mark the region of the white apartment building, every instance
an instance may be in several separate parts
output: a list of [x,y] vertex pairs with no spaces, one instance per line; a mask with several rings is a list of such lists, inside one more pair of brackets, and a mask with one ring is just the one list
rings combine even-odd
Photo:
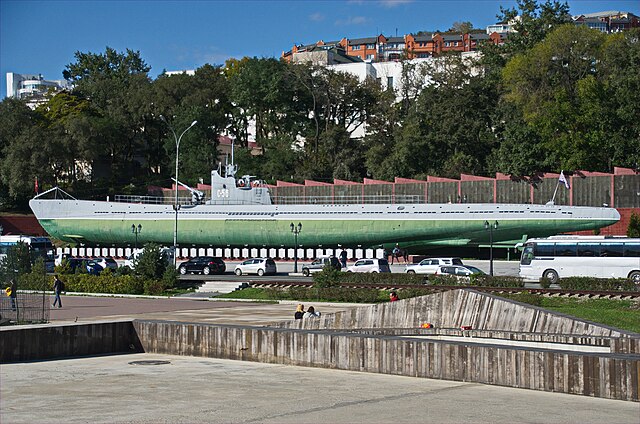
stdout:
[[7,90],[7,97],[12,97],[20,99],[27,99],[27,105],[32,108],[46,101],[45,96],[47,92],[51,89],[58,91],[71,88],[71,84],[65,80],[45,80],[41,74],[19,74],[10,72],[6,74]]

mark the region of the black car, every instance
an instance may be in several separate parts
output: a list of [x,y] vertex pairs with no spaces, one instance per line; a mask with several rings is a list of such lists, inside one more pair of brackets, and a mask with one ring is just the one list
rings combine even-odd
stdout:
[[179,273],[183,275],[189,273],[200,273],[205,275],[214,274],[223,274],[226,270],[226,266],[224,262],[221,258],[206,256],[199,256],[182,263],[178,268]]

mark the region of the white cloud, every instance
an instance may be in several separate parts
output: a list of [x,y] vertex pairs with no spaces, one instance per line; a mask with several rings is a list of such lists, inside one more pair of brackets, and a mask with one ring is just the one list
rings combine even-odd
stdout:
[[378,3],[384,7],[389,8],[393,8],[402,5],[411,3],[415,0],[380,0]]
[[344,26],[359,25],[366,24],[369,20],[368,18],[361,16],[353,16],[355,17],[350,17],[346,19],[337,20],[334,25],[340,26]]
[[324,20],[326,16],[321,13],[317,12],[310,15],[309,14],[309,19],[312,21],[319,22]]

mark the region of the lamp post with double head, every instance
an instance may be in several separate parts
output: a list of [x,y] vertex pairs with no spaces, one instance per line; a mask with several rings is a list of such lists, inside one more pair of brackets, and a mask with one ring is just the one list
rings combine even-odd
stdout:
[[302,225],[301,223],[298,223],[297,226],[292,222],[290,225],[291,232],[294,234],[294,244],[295,242],[294,251],[294,273],[298,272],[297,264],[298,260],[297,252],[298,244],[298,236],[301,231]]
[[142,229],[142,225],[140,224],[137,225],[137,228],[135,224],[132,224],[131,228],[132,232],[135,236],[135,243],[134,247],[137,251],[138,235]]
[[494,221],[493,225],[487,221],[485,221],[484,224],[484,228],[489,231],[490,256],[490,269],[489,273],[492,277],[494,275],[493,268],[493,230],[498,228],[498,221]]
[[176,133],[172,127],[168,122],[163,115],[160,115],[160,119],[168,126],[174,136],[176,148],[175,171],[175,201],[174,205],[175,217],[174,232],[173,243],[174,265],[176,265],[177,257],[177,245],[178,223],[178,213],[179,209],[178,198],[178,174],[179,154],[179,150],[180,142],[185,133],[193,127],[197,122],[195,119],[190,126],[183,131],[178,138]]

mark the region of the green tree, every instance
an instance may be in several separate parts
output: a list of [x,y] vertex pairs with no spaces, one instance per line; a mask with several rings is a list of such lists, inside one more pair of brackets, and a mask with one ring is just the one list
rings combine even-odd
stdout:
[[[617,38],[615,42],[608,42],[608,35],[583,27],[569,25],[556,28],[545,40],[526,52],[511,59],[503,70],[506,108],[515,107],[520,111],[522,118],[510,122],[522,128],[522,121],[529,129],[505,130],[505,135],[535,133],[535,137],[530,137],[527,144],[535,151],[541,153],[538,170],[583,169],[602,171],[611,171],[614,164],[630,166],[640,149],[637,119],[631,119],[632,115],[640,110],[634,102],[637,97],[632,87],[640,86],[638,77],[627,71],[626,65],[621,67],[612,64],[612,56],[620,60],[623,54],[625,63],[638,62],[638,49],[631,46],[628,52],[623,52],[619,49],[614,53],[607,52],[608,48],[616,42],[624,44],[624,38]],[[632,97],[631,102],[623,97],[626,92]],[[512,161],[518,161],[523,157],[517,154]],[[626,83],[618,84],[622,78]],[[514,150],[507,148],[506,153]]]
[[142,253],[136,258],[134,270],[134,274],[146,280],[160,280],[162,279],[167,267],[167,261],[165,256],[158,245],[153,243],[149,243],[144,246]]
[[640,215],[639,215],[634,212],[632,212],[627,230],[626,235],[629,237],[640,237]]
[[28,245],[22,242],[20,242],[9,248],[5,257],[0,260],[0,278],[5,282],[12,278],[15,278],[21,275],[30,273],[32,268],[32,260]]
[[501,51],[510,55],[525,52],[537,44],[545,39],[546,35],[557,27],[567,23],[571,22],[571,16],[569,12],[569,6],[567,2],[563,2],[546,0],[544,3],[540,3],[536,0],[517,0],[517,6],[514,8],[506,8],[500,7],[500,13],[497,17],[498,21],[511,24],[514,32],[509,33],[509,36],[505,42],[505,48]]

